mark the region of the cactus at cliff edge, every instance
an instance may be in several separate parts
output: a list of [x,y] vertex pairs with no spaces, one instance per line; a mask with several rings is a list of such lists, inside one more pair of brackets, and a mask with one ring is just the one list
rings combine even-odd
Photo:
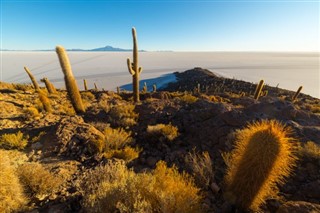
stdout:
[[56,49],[57,54],[59,59],[62,70],[64,74],[64,78],[68,94],[74,109],[78,113],[83,113],[86,111],[85,110],[81,97],[76,81],[73,75],[69,59],[64,48],[61,46],[57,46]]
[[33,84],[36,91],[38,91],[40,89],[38,84],[35,78],[27,67],[25,66],[24,68],[31,80]]
[[292,98],[292,101],[296,101],[295,100],[300,93],[303,87],[301,86],[300,86],[295,94]]
[[237,133],[235,149],[231,153],[231,161],[228,167],[225,177],[226,190],[224,195],[226,200],[238,206],[240,209],[257,211],[269,196],[275,194],[274,190],[277,189],[277,184],[283,184],[286,177],[290,175],[296,159],[293,153],[295,149],[294,139],[289,137],[291,131],[276,120],[265,120],[263,121],[254,123]]
[[254,99],[258,100],[261,94],[261,93],[263,86],[264,82],[265,81],[261,80],[260,81],[256,88],[254,95]]
[[86,79],[83,79],[84,86],[84,90],[87,91],[88,89],[87,83]]
[[138,102],[140,101],[139,90],[139,81],[140,73],[142,72],[142,68],[140,66],[139,68],[138,59],[138,48],[136,32],[135,28],[132,28],[133,44],[133,63],[131,63],[130,58],[127,58],[127,64],[129,72],[132,76],[133,86],[133,92],[134,102]]

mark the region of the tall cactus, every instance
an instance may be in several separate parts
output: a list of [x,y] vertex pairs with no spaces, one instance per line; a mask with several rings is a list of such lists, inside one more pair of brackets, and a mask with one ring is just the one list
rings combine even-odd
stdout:
[[292,101],[296,101],[295,100],[300,93],[303,87],[301,86],[300,86],[295,94],[292,98]]
[[78,113],[83,113],[85,112],[85,108],[83,104],[82,100],[76,81],[73,75],[69,59],[65,50],[62,46],[57,46],[56,49],[57,54],[59,59],[62,70],[64,74],[64,78],[69,97],[73,106],[74,110]]
[[260,81],[256,88],[254,95],[254,99],[258,100],[261,94],[262,88],[263,88],[264,80],[260,80]]
[[291,130],[286,128],[276,120],[266,121],[257,122],[250,125],[245,129],[239,131],[237,135],[235,148],[231,153],[231,158],[225,178],[226,188],[224,196],[230,202],[237,205],[241,209],[245,210],[250,209],[254,211],[258,210],[260,205],[263,204],[268,196],[273,195],[277,188],[277,184],[282,184],[285,178],[290,174],[295,163],[294,148],[293,139],[288,136]]
[[31,80],[33,84],[36,91],[40,91],[38,90],[40,89],[38,84],[35,78],[28,68],[25,66],[24,68]]
[[41,82],[45,83],[47,89],[49,94],[53,94],[56,93],[56,90],[54,86],[48,79],[49,78],[44,78],[40,80]]
[[127,58],[127,64],[129,72],[132,76],[133,86],[133,90],[134,102],[138,102],[140,101],[139,90],[139,78],[141,71],[142,73],[142,69],[138,64],[138,48],[136,32],[135,28],[133,26],[132,30],[133,42],[133,63],[131,63],[130,58]]

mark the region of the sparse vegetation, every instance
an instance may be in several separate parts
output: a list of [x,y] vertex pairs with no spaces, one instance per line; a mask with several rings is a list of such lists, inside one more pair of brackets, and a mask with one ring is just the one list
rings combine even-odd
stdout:
[[159,162],[156,168],[151,174],[147,173],[137,174],[127,168],[123,162],[118,161],[95,169],[88,178],[83,181],[84,185],[83,191],[84,195],[83,205],[87,212],[113,212],[117,211],[124,212],[161,212],[165,213],[176,212],[192,213],[201,212],[201,197],[199,193],[199,189],[195,187],[191,177],[184,173],[180,174],[175,167],[169,169],[164,162]]
[[319,145],[312,141],[309,141],[305,143],[299,148],[299,154],[306,157],[315,159],[319,159],[320,161],[320,145]]
[[166,141],[164,140],[172,141],[179,135],[178,130],[178,128],[174,126],[171,123],[166,125],[165,124],[161,124],[153,125],[155,126],[149,125],[147,128],[147,133],[153,137],[156,138],[158,138],[159,141]]
[[19,167],[18,172],[19,177],[26,190],[27,193],[31,196],[33,196],[39,198],[47,196],[54,192],[54,191],[58,189],[62,182],[62,179],[46,170],[40,163],[25,163]]
[[0,136],[0,147],[6,149],[17,149],[21,150],[25,148],[27,146],[28,142],[28,137],[24,136],[24,135],[22,132],[18,131],[17,133],[13,134],[4,134]]
[[126,104],[120,104],[115,106],[111,106],[109,113],[112,118],[114,123],[120,126],[125,127],[132,126],[136,124],[137,123],[136,121],[138,117],[138,114],[134,111],[135,107],[135,105],[128,103]]
[[193,176],[197,185],[202,188],[207,188],[214,177],[214,173],[213,168],[212,161],[208,152],[198,153],[196,153],[194,149],[193,152],[188,153],[188,154],[185,159],[189,167],[191,168]]
[[6,213],[9,212],[14,212],[23,211],[25,207],[28,202],[28,200],[25,194],[24,193],[23,187],[20,183],[17,174],[16,176],[15,168],[10,163],[9,155],[8,157],[5,151],[0,150],[0,206],[0,212]]

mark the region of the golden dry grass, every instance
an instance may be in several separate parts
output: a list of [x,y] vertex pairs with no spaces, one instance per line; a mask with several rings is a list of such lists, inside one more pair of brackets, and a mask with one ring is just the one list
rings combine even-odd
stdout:
[[274,195],[277,188],[277,184],[283,184],[286,177],[290,175],[294,167],[296,158],[293,154],[295,150],[294,139],[290,138],[290,130],[275,120],[257,122],[250,125],[237,133],[235,149],[231,152],[231,165],[228,167],[226,177],[225,175],[226,189],[225,198],[231,202],[236,204],[241,208],[257,211],[269,196]]
[[137,174],[127,168],[123,162],[117,161],[95,169],[87,179],[83,180],[84,186],[81,193],[84,193],[83,206],[86,212],[139,212],[188,213],[194,213],[201,212],[201,202],[202,198],[199,193],[200,189],[196,188],[191,177],[184,173],[180,174],[175,167],[169,169],[164,162],[159,162],[155,170],[151,173],[145,173]]
[[320,159],[320,145],[317,144],[312,141],[309,141],[305,143],[300,147],[299,148],[299,154],[301,155],[309,158]]
[[158,140],[162,141],[164,140],[173,141],[179,135],[178,128],[174,126],[170,123],[171,124],[166,124],[148,125],[147,129],[147,133],[153,137],[158,138]]
[[134,111],[135,109],[135,105],[128,103],[124,103],[122,104],[118,104],[114,106],[111,106],[110,110],[109,112],[111,117],[113,118],[114,122],[120,126],[125,127],[132,126],[136,124],[137,122],[138,114]]
[[21,185],[17,176],[15,172],[15,170],[14,166],[10,164],[10,159],[6,152],[2,150],[0,150],[0,204],[0,212],[6,213],[13,212],[23,211],[24,208],[28,201],[26,196],[25,195],[23,190],[23,186]]
[[17,149],[21,150],[25,148],[27,146],[28,142],[28,137],[25,137],[23,133],[19,131],[15,134],[4,134],[0,136],[0,148],[11,149]]
[[23,184],[25,188],[27,193],[31,196],[34,196],[38,198],[44,197],[49,195],[55,191],[61,185],[63,181],[60,177],[55,175],[51,173],[47,170],[39,163],[33,163],[35,162],[31,163],[26,163],[22,165],[18,168],[18,174],[22,184]]
[[192,173],[194,178],[197,185],[203,188],[207,188],[214,177],[214,173],[213,168],[212,161],[208,152],[196,153],[193,149],[193,152],[188,153],[188,154],[185,158],[187,165],[192,169]]

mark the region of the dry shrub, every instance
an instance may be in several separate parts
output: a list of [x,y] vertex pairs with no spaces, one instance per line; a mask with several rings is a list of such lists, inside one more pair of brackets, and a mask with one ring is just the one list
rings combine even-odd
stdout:
[[31,120],[36,120],[40,119],[40,114],[37,108],[33,107],[26,107],[28,108],[24,108],[23,111],[26,119]]
[[166,125],[164,124],[159,124],[152,126],[153,125],[148,125],[147,129],[147,133],[153,137],[156,138],[161,141],[166,141],[164,140],[172,141],[179,135],[178,130],[178,128],[174,126],[171,123]]
[[12,212],[23,211],[24,207],[27,203],[27,198],[24,193],[23,191],[23,187],[20,183],[18,178],[15,172],[14,166],[10,164],[10,159],[6,152],[2,150],[0,150],[0,204],[0,212]]
[[25,148],[28,143],[28,137],[25,137],[22,132],[21,133],[20,131],[15,134],[5,134],[1,135],[0,140],[0,146],[1,148],[10,149],[17,149],[21,150]]
[[299,148],[299,154],[303,156],[311,158],[318,159],[320,160],[320,146],[317,144],[311,141],[308,141],[308,142],[304,144],[300,147]]
[[134,112],[135,106],[135,105],[128,103],[124,104],[119,104],[111,107],[110,111],[109,112],[113,120],[116,124],[124,127],[131,126],[135,125],[138,117],[138,114]]
[[91,101],[91,102],[95,100],[95,96],[89,91],[84,91],[86,92],[81,92],[81,96],[84,100]]
[[207,188],[209,185],[214,176],[212,161],[208,152],[196,153],[194,149],[193,152],[189,153],[188,154],[185,159],[190,168],[191,168],[197,185],[203,188]]
[[128,133],[123,129],[122,128],[114,129],[110,127],[106,127],[108,128],[105,128],[104,132],[106,144],[106,149],[119,149],[123,148],[127,145],[131,143],[132,143],[133,140],[131,136],[131,132]]
[[134,148],[126,146],[127,147],[125,147],[121,149],[112,149],[105,151],[104,156],[107,158],[114,158],[121,159],[127,162],[129,162],[139,157],[139,153],[141,152],[141,149],[137,148]]
[[105,140],[104,155],[107,158],[115,158],[122,159],[128,162],[138,157],[141,150],[137,148],[133,148],[127,146],[133,142],[133,140],[131,136],[131,132],[127,132],[123,129],[122,128],[114,129],[108,126],[104,131]]
[[59,188],[58,187],[62,184],[62,179],[46,170],[40,163],[28,163],[21,165],[18,170],[18,172],[20,179],[22,183],[25,187],[27,192],[32,196],[34,196],[38,198],[42,198],[49,195]]
[[198,99],[198,98],[192,95],[187,93],[188,94],[185,94],[179,98],[182,102],[184,102],[188,104],[191,104],[197,101]]
[[165,213],[178,212],[176,213],[201,212],[201,202],[202,198],[199,194],[199,189],[196,188],[191,177],[184,173],[180,174],[175,167],[169,169],[164,162],[159,162],[155,170],[151,173],[145,173],[137,174],[126,168],[124,162],[118,161],[96,168],[83,182],[82,194],[84,194],[83,203],[86,212],[161,212]]

